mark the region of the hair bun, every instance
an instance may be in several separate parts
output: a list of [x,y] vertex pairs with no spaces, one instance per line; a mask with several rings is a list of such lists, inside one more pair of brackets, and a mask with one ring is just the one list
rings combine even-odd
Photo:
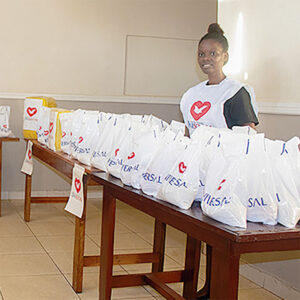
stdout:
[[224,32],[218,23],[213,23],[209,25],[208,32],[210,34],[218,34],[223,35],[224,33]]

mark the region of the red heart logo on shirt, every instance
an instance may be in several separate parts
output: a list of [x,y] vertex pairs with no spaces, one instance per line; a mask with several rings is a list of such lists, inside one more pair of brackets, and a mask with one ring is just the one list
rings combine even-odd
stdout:
[[31,117],[37,113],[37,108],[33,107],[28,107],[27,110],[28,115]]
[[133,151],[128,157],[128,159],[131,159],[135,157],[135,153]]
[[52,131],[54,126],[53,122],[50,122],[49,128],[50,134]]
[[206,102],[202,103],[200,100],[196,102],[191,106],[190,112],[193,118],[197,121],[204,115],[208,112],[211,107],[211,103],[210,102]]
[[79,142],[80,144],[83,140],[83,137],[81,135],[79,138]]
[[79,179],[77,178],[75,178],[75,188],[78,194],[81,188],[81,183]]
[[180,162],[179,165],[179,172],[182,174],[185,172],[187,167],[184,163],[185,162]]
[[28,152],[28,158],[31,159],[32,157],[32,153],[30,149]]

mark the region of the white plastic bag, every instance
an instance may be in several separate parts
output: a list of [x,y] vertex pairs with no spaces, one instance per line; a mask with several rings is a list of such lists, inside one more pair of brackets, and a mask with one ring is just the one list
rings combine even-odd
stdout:
[[[198,144],[199,150],[201,153],[201,158],[199,164],[199,187],[197,195],[195,201],[202,201],[204,195],[204,191],[208,167],[215,156],[215,152],[217,151],[220,144],[220,130],[216,129],[212,129],[206,126],[199,126],[194,131],[191,139],[193,143]],[[232,132],[227,130],[226,132]]]
[[82,138],[80,136],[80,132],[84,115],[86,114],[86,111],[84,110],[79,109],[73,112],[71,130],[71,140],[70,153],[72,157],[76,158],[78,145],[81,140],[82,142]]
[[108,161],[107,162],[107,171],[112,175],[118,178],[121,178],[121,171],[125,160],[133,154],[130,152],[133,140],[133,137],[136,131],[142,123],[141,118],[134,119],[136,118],[127,118],[126,120],[131,121],[124,128],[123,135],[125,136],[118,138],[116,138],[114,142],[113,151],[110,152]]
[[254,135],[248,136],[248,141],[245,160],[240,164],[243,171],[242,175],[246,182],[247,189],[246,192],[240,194],[241,197],[247,196],[246,200],[247,210],[247,220],[254,222],[261,222],[270,225],[275,225],[277,222],[278,206],[275,189],[274,180],[272,172],[272,162],[269,158],[267,153],[265,150],[265,141],[264,134],[258,134]]
[[300,195],[300,138],[298,137],[293,137],[293,138],[286,142],[286,143],[285,147],[289,154],[287,157],[289,162],[293,178],[296,184],[297,190],[298,188],[298,192]]
[[257,134],[257,131],[249,126],[233,126],[232,129],[233,132],[236,133],[245,134],[250,135]]
[[79,136],[78,145],[75,151],[76,153],[76,158],[81,162],[89,166],[91,165],[91,158],[97,143],[97,134],[100,129],[100,116],[98,111],[88,111],[83,115],[80,129],[78,134]]
[[59,115],[60,122],[61,126],[62,133],[61,142],[61,150],[65,153],[70,154],[71,152],[71,130],[72,124],[73,112],[69,112],[71,113],[63,113]]
[[177,120],[172,120],[170,124],[170,128],[175,132],[178,133],[176,132],[181,132],[184,136],[185,134],[185,132],[186,128],[184,123],[176,121]]
[[272,172],[275,184],[276,197],[278,201],[278,222],[287,227],[291,228],[295,227],[300,218],[300,195],[295,181],[293,175],[293,164],[289,164],[291,159],[294,163],[296,162],[293,151],[288,151],[286,147],[286,143],[280,141],[276,141],[266,140],[266,147],[268,156],[272,163]]
[[116,115],[112,115],[105,123],[100,137],[95,148],[95,149],[91,163],[93,166],[103,171],[107,171],[107,163],[110,157],[117,149],[115,145],[116,141],[120,140],[124,137],[124,133],[128,128],[129,121],[120,117]]
[[38,122],[37,139],[40,143],[48,146],[49,130],[50,117],[50,113],[51,109],[48,107],[43,106],[40,108],[40,112],[38,118]]
[[240,196],[246,189],[245,181],[242,180],[240,164],[245,155],[245,139],[240,139],[230,133],[221,133],[220,142],[218,149],[215,153],[214,158],[209,165],[206,178],[204,195],[201,204],[202,209],[204,213],[214,219],[231,226],[246,228],[247,212],[246,206],[241,201]]
[[175,137],[170,141],[168,141],[163,134],[160,138],[160,145],[157,149],[142,175],[140,183],[141,188],[143,192],[149,195],[156,197],[159,189],[165,178],[169,173],[176,160],[180,154],[186,147],[189,144],[190,140],[186,137],[179,131]]
[[169,124],[163,120],[153,115],[147,115],[149,116],[144,116],[145,123],[151,127],[157,128],[161,131],[163,131],[170,126],[169,125]]
[[0,137],[6,137],[10,135],[11,133],[11,131],[9,127],[10,109],[10,107],[8,106],[0,106]]
[[157,198],[164,200],[177,206],[183,209],[189,209],[193,202],[196,197],[199,187],[199,164],[201,157],[201,153],[199,150],[199,145],[194,143],[190,143],[180,154],[176,160],[157,193]]
[[124,159],[120,175],[121,180],[125,185],[129,185],[135,188],[139,189],[141,177],[149,161],[158,147],[158,138],[160,131],[158,128],[153,128],[146,124],[141,124],[141,126],[137,128],[132,137],[132,142],[128,149],[127,155]]

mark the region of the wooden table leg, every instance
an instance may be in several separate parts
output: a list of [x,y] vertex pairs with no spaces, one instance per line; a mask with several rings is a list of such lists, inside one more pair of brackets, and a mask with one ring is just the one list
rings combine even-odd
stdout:
[[115,220],[116,204],[116,200],[110,193],[108,187],[104,186],[103,191],[102,221],[101,240],[101,246],[100,269],[99,296],[99,300],[107,300],[111,299],[112,280],[113,258],[114,236]]
[[197,287],[199,270],[201,251],[201,241],[199,241],[189,236],[187,236],[186,252],[185,263],[185,277],[183,289],[183,297],[186,299],[192,300],[197,299]]
[[1,204],[2,198],[2,141],[0,141],[0,217],[2,214],[2,202]]
[[31,192],[32,176],[26,174],[25,177],[25,195],[24,212],[24,218],[25,222],[29,222],[30,220],[30,216],[31,198]]
[[197,299],[200,300],[204,300],[209,299],[210,294],[210,290],[211,272],[211,264],[212,258],[211,260],[212,252],[212,248],[207,243],[206,246],[206,274],[205,283],[203,287],[198,291],[197,295]]
[[238,300],[238,291],[239,269],[239,255],[233,255],[230,250],[226,251],[220,251],[214,247],[212,249],[212,264],[211,277],[210,300]]
[[74,241],[73,264],[73,275],[72,286],[76,293],[82,293],[83,278],[84,256],[85,233],[86,215],[87,193],[87,176],[83,176],[83,186],[84,204],[83,213],[81,218],[75,217],[75,234]]
[[163,271],[164,259],[165,243],[166,231],[166,224],[161,222],[156,219],[155,220],[154,236],[153,249],[153,253],[157,253],[159,256],[159,261],[156,263],[152,263],[152,272],[161,272]]

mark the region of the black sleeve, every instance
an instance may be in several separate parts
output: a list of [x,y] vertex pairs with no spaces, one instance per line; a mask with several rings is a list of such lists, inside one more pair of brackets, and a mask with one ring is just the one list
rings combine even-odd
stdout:
[[242,126],[248,123],[253,123],[256,125],[259,123],[256,115],[253,109],[250,96],[246,89],[243,86],[233,97],[227,100],[224,104],[224,109],[223,113],[226,120],[227,125],[230,129],[234,126]]

